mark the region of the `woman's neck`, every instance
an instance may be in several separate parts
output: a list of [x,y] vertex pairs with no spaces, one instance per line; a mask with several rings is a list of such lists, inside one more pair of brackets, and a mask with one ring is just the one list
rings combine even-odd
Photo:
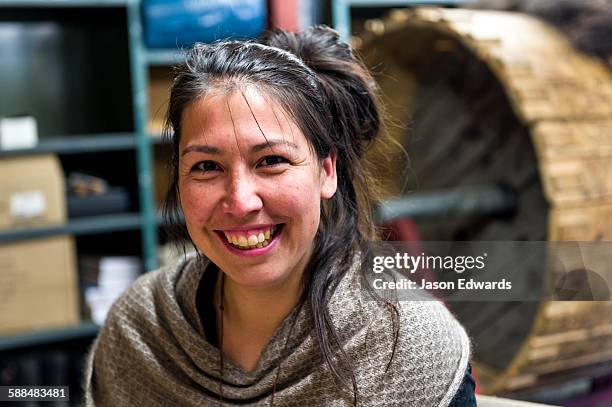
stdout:
[[301,275],[296,273],[277,286],[264,288],[254,288],[237,285],[227,276],[225,276],[223,297],[224,321],[247,332],[257,332],[266,333],[271,336],[279,325],[295,306],[298,302],[302,292]]
[[[301,273],[295,273],[282,283],[273,287],[261,288],[244,287],[234,283],[228,276],[221,271],[213,301],[217,311],[217,330],[222,351],[247,371],[254,370],[264,348],[282,322],[297,304],[302,292]],[[223,311],[219,310],[222,303]]]

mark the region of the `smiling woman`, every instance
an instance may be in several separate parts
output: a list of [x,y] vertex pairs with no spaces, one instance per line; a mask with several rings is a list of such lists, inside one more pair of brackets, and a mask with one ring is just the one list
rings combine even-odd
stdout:
[[473,405],[473,386],[468,373],[469,342],[465,331],[442,305],[436,301],[394,302],[377,297],[364,286],[364,266],[371,257],[375,230],[370,215],[368,177],[361,159],[366,143],[378,136],[380,124],[378,104],[372,79],[346,43],[340,41],[336,32],[326,27],[316,27],[300,33],[273,32],[262,43],[229,41],[196,45],[178,70],[170,96],[167,127],[173,145],[172,180],[165,206],[166,218],[175,222],[182,214],[186,223],[178,237],[199,251],[179,264],[144,275],[115,304],[89,355],[86,383],[87,405],[259,405],[300,406],[389,405],[422,406]]

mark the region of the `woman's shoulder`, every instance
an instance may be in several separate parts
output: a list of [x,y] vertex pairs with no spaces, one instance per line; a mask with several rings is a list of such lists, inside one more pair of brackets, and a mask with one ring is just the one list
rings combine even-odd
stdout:
[[138,310],[150,309],[157,291],[163,280],[170,278],[180,269],[179,264],[171,266],[165,266],[153,271],[147,272],[137,278],[121,295],[113,304],[108,314],[107,321],[121,315],[134,316],[133,311]]
[[432,401],[437,399],[440,405],[448,405],[459,389],[467,371],[470,354],[470,340],[464,328],[444,303],[432,297],[418,295],[419,300],[405,301],[395,301],[373,297],[370,290],[364,290],[363,284],[358,284],[361,295],[362,313],[366,321],[368,342],[376,344],[369,347],[367,364],[372,366],[376,365],[388,372],[387,377],[392,377],[390,388],[394,388],[403,399],[410,399],[410,394],[420,394]]
[[444,303],[434,299],[413,301],[389,301],[368,299],[366,309],[369,316],[378,315],[372,319],[377,321],[369,323],[373,327],[378,327],[385,330],[396,321],[398,329],[398,345],[403,348],[418,349],[429,354],[445,356],[441,360],[453,359],[452,363],[456,363],[466,368],[470,350],[470,340],[464,328]]
[[142,330],[147,321],[154,321],[158,319],[157,308],[162,307],[167,308],[167,302],[175,300],[175,293],[173,292],[182,272],[187,269],[193,267],[195,257],[188,257],[174,264],[162,267],[156,270],[144,273],[133,282],[112,305],[108,313],[104,324],[101,330],[101,335],[116,335],[118,330],[125,331],[136,324]]
[[91,348],[87,359],[85,379],[85,384],[87,405],[93,405],[94,397],[101,401],[114,397],[108,388],[111,378],[116,375],[128,377],[134,366],[142,367],[155,365],[155,353],[168,337],[174,318],[181,310],[173,293],[181,278],[182,272],[193,267],[194,258],[188,258],[176,264],[146,273],[139,277],[113,304],[99,333]]
[[442,340],[446,338],[455,342],[469,350],[469,339],[463,327],[443,302],[426,292],[389,292],[389,290],[378,290],[369,277],[361,270],[349,274],[339,285],[339,290],[356,292],[361,304],[361,314],[365,314],[369,320],[374,316],[383,314],[385,318],[397,317],[402,333],[408,335],[411,339],[425,342]]
[[466,333],[463,327],[444,303],[433,298],[429,300],[407,301],[400,301],[396,302],[399,315],[402,326],[411,331],[415,335],[435,335],[454,339],[459,341],[463,344],[469,345],[469,341]]
[[399,311],[399,325],[398,346],[396,354],[399,370],[405,373],[409,372],[411,367],[418,371],[418,376],[432,386],[435,379],[443,394],[443,405],[451,401],[463,382],[468,366],[470,355],[470,341],[465,329],[442,302],[433,299],[425,301],[401,301],[397,303]]

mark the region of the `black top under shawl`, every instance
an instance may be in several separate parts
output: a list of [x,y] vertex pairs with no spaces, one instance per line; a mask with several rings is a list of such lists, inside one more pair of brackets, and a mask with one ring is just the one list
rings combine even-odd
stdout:
[[201,324],[203,328],[205,337],[209,343],[218,348],[218,336],[216,324],[217,319],[215,309],[213,303],[214,292],[219,271],[218,267],[211,262],[209,267],[201,279],[199,283],[196,295],[196,305]]

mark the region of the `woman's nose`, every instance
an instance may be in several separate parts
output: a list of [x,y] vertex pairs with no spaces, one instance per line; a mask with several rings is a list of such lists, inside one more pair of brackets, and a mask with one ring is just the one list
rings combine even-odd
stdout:
[[261,210],[263,206],[263,202],[258,192],[256,181],[242,174],[231,176],[230,178],[225,197],[222,204],[224,213],[232,215],[239,218],[244,217],[254,212]]

